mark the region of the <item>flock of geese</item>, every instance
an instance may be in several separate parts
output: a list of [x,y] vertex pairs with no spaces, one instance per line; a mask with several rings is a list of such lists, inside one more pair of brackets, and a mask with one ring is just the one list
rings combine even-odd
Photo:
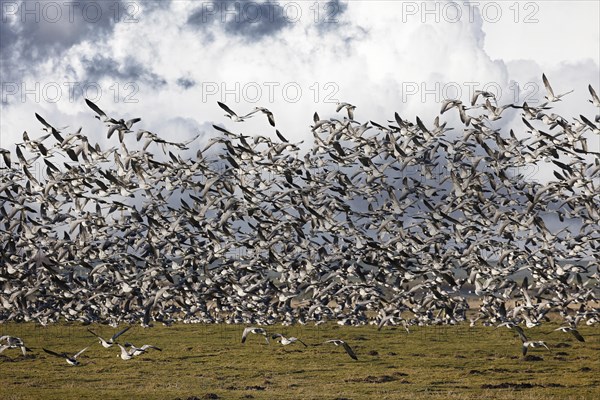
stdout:
[[[145,344],[139,348],[129,342],[122,344],[116,341],[118,338],[132,327],[128,326],[123,329],[115,333],[110,339],[106,340],[88,328],[88,332],[97,337],[101,346],[106,349],[109,349],[115,345],[119,347],[120,352],[117,356],[126,362],[150,350],[162,351],[162,349],[153,345]],[[270,344],[269,337],[278,341],[283,347],[294,343],[299,343],[308,348],[308,345],[300,339],[296,337],[286,337],[279,333],[268,334],[264,328],[256,327],[247,327],[243,330],[241,344],[246,342],[247,336],[251,333],[265,336],[266,344]],[[23,339],[18,337],[5,335],[0,337],[0,354],[7,349],[20,349],[23,357],[27,357],[27,352],[33,351],[25,346]],[[41,349],[48,354],[65,360],[68,365],[73,366],[78,366],[82,364],[77,358],[91,347],[87,346],[76,353],[72,355],[65,352],[59,353],[55,351],[44,348]],[[336,346],[342,346],[348,355],[354,360],[358,360],[357,356],[348,343],[340,339],[330,339],[320,344],[332,343]]]
[[[341,325],[369,324],[410,326],[436,324],[480,323],[491,326],[538,326],[554,312],[565,322],[562,331],[574,334],[579,323],[594,325],[600,320],[599,295],[600,213],[600,116],[584,116],[598,113],[600,100],[590,84],[591,108],[569,118],[550,112],[569,92],[556,95],[545,75],[541,76],[547,92],[544,104],[499,104],[492,92],[476,91],[469,103],[447,99],[431,125],[417,117],[414,123],[396,113],[390,121],[356,121],[356,106],[340,102],[336,114],[326,119],[315,113],[310,127],[313,144],[293,143],[277,128],[273,114],[264,107],[239,115],[222,102],[218,103],[234,126],[214,125],[216,135],[176,142],[145,129],[131,130],[140,118],[125,120],[109,116],[96,103],[86,101],[108,132],[97,142],[79,129],[59,128],[36,113],[43,131],[42,137],[25,132],[13,150],[0,149],[0,321],[33,321],[43,325],[61,320],[116,325],[139,323],[146,328],[156,323],[235,323],[253,325],[336,322]],[[241,122],[264,114],[274,135],[247,135],[236,132]],[[523,176],[532,170],[549,171],[543,182]],[[148,349],[120,346],[122,359]],[[524,350],[541,344],[521,335]],[[46,351],[74,363],[83,350],[73,356]],[[115,345],[118,335],[107,341],[98,338],[104,347]],[[300,340],[276,336],[283,345]],[[24,346],[11,340],[0,349]],[[344,342],[333,340],[351,354]]]

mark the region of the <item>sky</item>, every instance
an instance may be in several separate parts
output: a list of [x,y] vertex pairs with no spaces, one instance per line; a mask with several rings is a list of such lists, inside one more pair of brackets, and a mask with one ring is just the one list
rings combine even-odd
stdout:
[[[33,113],[40,113],[51,124],[74,131],[79,128],[102,144],[108,143],[104,128],[84,102],[85,97],[97,103],[108,115],[120,118],[142,117],[142,121],[135,126],[172,139],[186,140],[200,134],[199,146],[217,134],[211,125],[218,122],[239,133],[276,135],[261,114],[241,124],[228,120],[216,102],[222,101],[239,114],[245,114],[258,105],[274,112],[277,128],[290,140],[309,146],[312,136],[309,128],[314,111],[324,118],[335,116],[336,102],[348,102],[356,106],[355,120],[385,122],[397,112],[404,118],[414,121],[417,115],[431,123],[445,98],[468,100],[473,90],[482,89],[496,92],[500,104],[525,101],[535,105],[545,94],[540,75],[546,73],[556,93],[575,90],[552,110],[568,118],[584,114],[592,121],[597,109],[589,103],[588,83],[600,93],[600,1],[343,1],[145,1],[1,1],[0,50],[1,99],[0,122],[0,147],[12,150],[26,130],[32,138],[44,134]],[[510,110],[503,119],[495,122],[497,128],[521,120],[518,112]],[[592,143],[600,152],[600,140]]]

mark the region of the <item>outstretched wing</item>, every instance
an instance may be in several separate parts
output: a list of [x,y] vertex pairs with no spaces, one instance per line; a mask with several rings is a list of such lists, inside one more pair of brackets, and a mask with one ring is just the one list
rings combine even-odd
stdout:
[[92,102],[88,99],[85,99],[86,104],[95,112],[101,117],[105,118],[106,120],[107,116],[96,104]]
[[[279,130],[276,130],[276,134],[281,141],[287,143],[289,142],[280,132]],[[274,124],[273,125],[274,127]]]
[[86,330],[95,336],[99,338],[101,337],[90,329],[89,328]]
[[516,325],[511,328],[514,329],[516,331],[520,338],[522,342],[527,342],[528,340],[528,339],[524,333],[523,329],[520,326]]
[[141,350],[152,349],[159,351],[162,351],[162,349],[152,345],[148,345],[146,344],[141,347]]
[[57,357],[64,358],[67,356],[65,355],[67,354],[63,353],[60,354],[50,350],[43,348],[43,351],[49,354]]
[[225,104],[219,101],[217,101],[217,104],[225,111],[226,111],[229,115],[236,116],[238,115],[233,111]]
[[352,348],[345,342],[343,342],[343,346],[345,350],[352,359],[357,360],[359,360],[358,359]]
[[585,342],[585,339],[583,337],[577,330],[574,329],[570,331],[573,336],[579,341],[581,342]]
[[127,326],[127,327],[120,331],[114,334],[111,339],[112,339],[112,341],[116,340],[119,336],[128,331],[131,327],[132,326]]
[[241,342],[244,343],[245,343],[247,336],[251,329],[252,328],[245,328],[242,335],[242,339]]
[[79,357],[79,356],[89,348],[89,346],[81,350],[72,357],[75,359]]
[[554,97],[554,94],[551,86],[545,74],[542,74],[542,79],[545,87],[547,91],[550,96],[548,97]]
[[588,89],[592,97],[592,102],[600,103],[600,99],[594,89],[590,83],[588,86]]

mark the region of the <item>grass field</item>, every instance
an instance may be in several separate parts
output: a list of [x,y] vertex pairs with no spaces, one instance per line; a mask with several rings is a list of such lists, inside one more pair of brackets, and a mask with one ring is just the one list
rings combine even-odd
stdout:
[[[240,342],[243,326],[225,325],[178,325],[145,329],[135,326],[119,338],[120,342],[130,341],[136,345],[150,344],[163,348],[162,352],[150,351],[129,361],[118,359],[119,347],[103,348],[84,326],[61,324],[42,327],[31,324],[2,324],[0,333],[21,337],[32,350],[32,356],[23,358],[17,349],[6,350],[0,357],[0,399],[197,399],[525,399],[600,399],[600,329],[584,326],[579,328],[587,343],[577,342],[571,335],[552,331],[557,325],[549,324],[525,331],[530,338],[547,341],[551,351],[530,348],[527,359],[522,357],[520,340],[510,329],[466,326],[414,327],[408,335],[403,329],[387,327],[378,332],[375,326],[341,327],[336,325],[271,327],[271,331],[301,338],[309,347],[296,344],[284,347],[274,342],[268,346],[262,337],[251,335],[243,346]],[[75,353],[88,345],[92,345],[80,358],[82,365],[73,368],[63,360],[44,353],[42,347],[61,352]],[[331,345],[312,346],[332,338],[345,339],[354,349],[360,360],[352,360],[342,348]],[[99,334],[109,337],[116,331],[108,326],[90,325]]]

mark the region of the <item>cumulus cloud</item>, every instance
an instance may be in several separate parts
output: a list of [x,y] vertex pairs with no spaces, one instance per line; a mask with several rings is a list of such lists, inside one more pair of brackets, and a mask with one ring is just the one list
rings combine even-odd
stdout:
[[[216,101],[223,101],[242,114],[260,105],[274,112],[279,130],[292,140],[311,142],[310,125],[315,110],[325,118],[334,114],[336,101],[347,101],[357,106],[356,118],[385,122],[396,111],[412,121],[417,114],[428,120],[438,114],[441,100],[456,96],[467,102],[474,89],[487,89],[498,92],[501,103],[523,100],[527,96],[543,97],[540,75],[544,70],[558,88],[576,90],[562,106],[567,115],[577,115],[586,102],[588,82],[599,88],[599,55],[573,44],[579,40],[566,27],[560,32],[571,39],[557,39],[551,60],[537,47],[541,38],[556,37],[554,14],[546,3],[540,3],[535,26],[524,26],[522,19],[533,11],[523,8],[516,23],[513,10],[502,4],[501,18],[497,21],[491,6],[449,2],[372,2],[331,0],[318,2],[183,1],[136,3],[134,24],[125,20],[132,15],[110,16],[110,2],[96,2],[106,8],[107,17],[96,24],[87,23],[83,16],[72,23],[35,23],[11,14],[2,26],[2,75],[18,87],[3,84],[2,147],[9,147],[26,128],[39,133],[39,126],[32,113],[41,111],[58,125],[78,126],[92,117],[80,97],[91,97],[108,112],[124,118],[142,116],[145,129],[157,126],[185,137],[180,121],[194,121],[199,126],[216,121],[251,134],[276,135],[264,118],[258,116],[239,126],[225,119]],[[37,81],[41,88],[52,82],[65,89],[59,101],[48,101],[47,96],[22,95],[22,86],[33,92]],[[598,5],[579,1],[568,11],[573,15],[598,15]],[[516,111],[494,124],[497,128],[521,119]],[[67,94],[68,81],[79,83],[73,96]],[[591,43],[599,37],[598,24],[585,27],[596,32],[596,39],[582,39]],[[524,32],[528,34],[514,41],[511,31]],[[577,19],[562,19],[562,24],[577,26]],[[502,45],[501,36],[511,38]],[[19,51],[28,46],[34,51]],[[122,8],[132,2],[120,2]]]

